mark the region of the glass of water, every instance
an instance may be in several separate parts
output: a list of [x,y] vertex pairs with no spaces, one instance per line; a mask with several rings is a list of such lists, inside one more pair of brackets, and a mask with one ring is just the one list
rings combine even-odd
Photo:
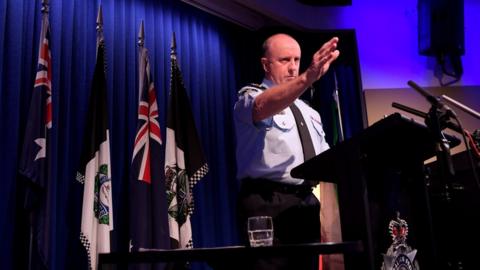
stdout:
[[273,242],[273,224],[271,216],[255,216],[253,217],[249,217],[247,227],[248,227],[248,231],[250,246],[252,247],[267,246],[271,246]]

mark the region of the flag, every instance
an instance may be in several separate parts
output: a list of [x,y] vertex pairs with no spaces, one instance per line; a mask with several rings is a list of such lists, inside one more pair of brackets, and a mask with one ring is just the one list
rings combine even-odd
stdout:
[[172,54],[171,61],[171,79],[166,134],[165,169],[167,192],[169,227],[170,238],[172,242],[172,248],[189,248],[193,247],[191,223],[190,222],[190,217],[193,212],[193,196],[192,191],[194,186],[208,171],[208,165],[205,158],[196,129],[186,90],[183,83],[182,75],[178,66],[175,54]]
[[32,247],[45,267],[48,267],[49,255],[49,224],[50,220],[49,199],[49,183],[51,180],[51,145],[50,141],[52,126],[52,87],[51,83],[52,79],[52,65],[50,49],[50,34],[48,12],[43,12],[42,19],[37,70],[28,117],[19,169],[20,173],[28,178],[25,205],[26,209],[30,211],[30,218],[32,234]]
[[[342,242],[341,227],[338,199],[337,186],[335,183],[327,182],[320,182],[319,187],[319,199],[321,207],[320,215],[321,225],[321,242]],[[332,105],[332,121],[333,137],[332,144],[335,145],[342,142],[344,139],[340,107],[340,102],[338,94],[338,83],[335,69],[333,72],[334,80],[334,85]],[[324,269],[333,270],[344,270],[344,258],[342,254],[333,254],[329,255],[320,255],[322,263],[320,263],[320,270]]]
[[113,230],[113,221],[111,171],[107,105],[107,99],[104,56],[105,52],[103,36],[100,36],[97,41],[97,59],[92,83],[83,141],[83,145],[79,169],[77,172],[77,180],[84,184],[80,239],[87,252],[90,269],[97,269],[98,253],[110,253],[110,231]]
[[130,209],[129,213],[130,221],[130,249],[136,251],[143,248],[169,249],[169,241],[166,195],[165,180],[163,167],[158,164],[163,164],[162,151],[162,139],[159,119],[158,107],[154,85],[150,72],[150,66],[147,49],[141,46],[139,52],[139,96],[137,130],[133,150],[130,180]]

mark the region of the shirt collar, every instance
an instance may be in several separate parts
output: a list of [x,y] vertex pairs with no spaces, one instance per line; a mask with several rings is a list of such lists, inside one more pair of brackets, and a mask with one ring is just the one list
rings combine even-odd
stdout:
[[265,78],[264,78],[261,85],[267,87],[265,88],[270,88],[274,86],[275,84],[274,82]]

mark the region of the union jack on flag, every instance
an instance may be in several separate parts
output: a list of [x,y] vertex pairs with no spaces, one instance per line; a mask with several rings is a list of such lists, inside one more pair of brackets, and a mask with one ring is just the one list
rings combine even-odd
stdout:
[[[161,133],[158,119],[159,115],[154,85],[150,70],[150,66],[148,58],[148,50],[144,47],[140,45],[139,52],[139,98],[137,128],[137,134],[135,138],[132,157],[132,162],[129,186],[130,196],[129,204],[130,248],[134,252],[142,249],[166,249],[170,248],[170,242],[168,228],[166,190],[163,163],[163,153]],[[151,266],[153,267],[148,267],[130,268],[133,269],[164,269],[162,265]]]
[[[30,162],[34,162],[39,159],[47,157],[47,133],[52,127],[52,96],[51,74],[52,74],[51,55],[49,45],[50,33],[48,17],[44,17],[42,24],[42,30],[40,38],[40,41],[37,70],[29,115],[29,122],[27,125],[24,148],[29,148],[30,154],[35,153],[35,158],[30,160]],[[35,178],[38,172],[31,172],[24,175]],[[33,165],[29,168],[33,170],[34,166]],[[26,141],[30,139],[30,143]],[[27,167],[23,168],[28,170]]]
[[139,76],[140,76],[139,88],[141,91],[139,98],[137,130],[132,158],[132,163],[141,150],[142,154],[140,167],[138,171],[138,180],[151,183],[151,153],[150,149],[151,145],[151,139],[157,142],[161,145],[162,143],[160,126],[158,120],[158,108],[155,91],[154,84],[150,77],[150,65],[147,55],[148,53],[146,49],[142,47],[140,53],[141,68]]
[[45,101],[45,113],[44,117],[45,125],[49,130],[52,126],[52,101],[51,94],[52,96],[51,87],[51,73],[52,75],[51,55],[49,47],[50,32],[49,27],[47,22],[47,29],[40,48],[39,55],[39,59],[37,72],[34,87],[42,87],[45,92],[46,96]]

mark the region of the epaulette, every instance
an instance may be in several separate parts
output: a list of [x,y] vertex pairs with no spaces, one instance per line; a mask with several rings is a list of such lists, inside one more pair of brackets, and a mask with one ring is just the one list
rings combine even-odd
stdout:
[[263,90],[267,89],[267,87],[263,85],[255,83],[250,83],[249,86],[252,87],[257,88]]
[[241,95],[245,93],[246,92],[250,91],[259,92],[264,90],[267,89],[265,86],[258,84],[254,83],[248,84],[250,85],[245,86],[239,90],[238,94]]

